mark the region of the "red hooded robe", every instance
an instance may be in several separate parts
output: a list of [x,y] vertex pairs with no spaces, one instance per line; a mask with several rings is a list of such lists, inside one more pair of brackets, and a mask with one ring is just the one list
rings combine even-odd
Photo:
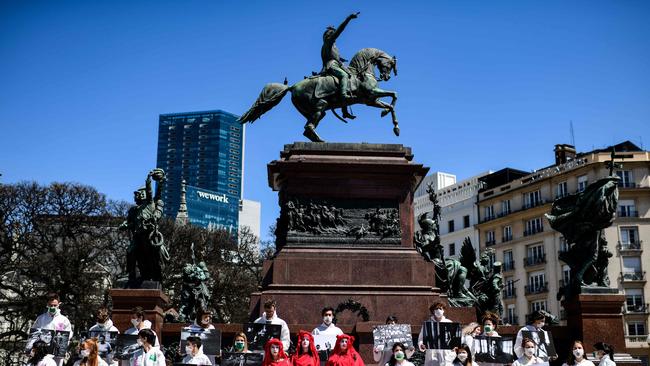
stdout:
[[[336,346],[332,352],[332,354],[327,362],[327,366],[365,366],[364,362],[358,352],[354,349],[353,345],[355,338],[352,336],[343,334],[337,336]],[[345,351],[340,348],[340,343],[343,338],[348,338],[348,345]]]
[[[297,351],[292,357],[292,366],[320,366],[320,359],[317,351],[315,345],[314,339],[311,333],[307,332],[303,330],[300,330],[298,336],[298,344]],[[309,348],[311,355],[307,352],[302,352],[302,340],[306,337],[310,340]]]
[[[270,338],[267,342],[265,346],[265,353],[263,362],[261,366],[291,366],[291,362],[290,360],[284,351],[282,342],[278,339],[274,338]],[[278,360],[274,362],[272,357],[270,349],[272,345],[278,345],[279,349]]]

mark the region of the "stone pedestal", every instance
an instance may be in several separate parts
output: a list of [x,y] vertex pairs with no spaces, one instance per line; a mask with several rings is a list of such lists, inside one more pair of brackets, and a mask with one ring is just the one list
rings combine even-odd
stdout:
[[617,352],[625,352],[624,325],[621,310],[625,300],[624,295],[616,294],[587,294],[583,293],[571,300],[562,303],[567,315],[567,327],[569,332],[573,338],[582,340],[588,349],[591,349],[593,344],[600,341],[604,341],[612,345]]
[[131,311],[134,307],[139,306],[143,308],[146,314],[146,319],[152,323],[152,329],[162,338],[163,310],[165,304],[169,303],[169,298],[159,289],[111,289],[110,294],[113,305],[112,319],[114,324],[121,333],[132,326],[130,319],[131,317]]
[[[441,298],[435,284],[434,267],[419,255],[413,245],[414,224],[413,193],[429,169],[413,162],[411,149],[401,145],[334,143],[295,143],[284,147],[280,159],[268,164],[269,184],[275,191],[279,191],[280,217],[277,224],[277,254],[273,260],[265,264],[265,278],[260,292],[252,295],[251,316],[261,315],[263,302],[270,298],[276,299],[278,315],[288,323],[293,334],[303,327],[310,331],[321,322],[321,309],[325,306],[335,307],[349,299],[357,301],[367,308],[371,321],[383,323],[388,315],[395,315],[403,323],[419,324],[429,316],[428,306]],[[352,329],[357,320],[354,314],[346,312],[339,315],[339,326]],[[372,363],[371,353],[362,352],[363,358]]]

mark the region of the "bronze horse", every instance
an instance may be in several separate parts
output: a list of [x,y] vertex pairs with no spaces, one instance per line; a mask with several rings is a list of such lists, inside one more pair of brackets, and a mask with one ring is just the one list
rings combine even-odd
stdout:
[[[383,51],[373,48],[365,48],[357,52],[349,63],[351,98],[342,99],[337,92],[337,86],[338,80],[331,76],[315,76],[304,79],[291,86],[278,83],[270,83],[265,86],[253,106],[239,118],[240,123],[252,122],[256,120],[279,103],[289,90],[292,95],[292,102],[297,110],[307,119],[303,135],[315,142],[324,142],[315,131],[320,121],[325,115],[327,110],[331,110],[336,117],[347,123],[344,119],[336,114],[335,109],[357,104],[363,104],[383,109],[381,116],[391,114],[394,134],[399,137],[399,127],[394,108],[397,98],[397,93],[393,91],[388,91],[378,88],[378,81],[389,81],[391,71],[397,76],[397,60]],[[379,99],[390,96],[392,100],[390,104]],[[375,66],[380,73],[379,79],[374,75]]]

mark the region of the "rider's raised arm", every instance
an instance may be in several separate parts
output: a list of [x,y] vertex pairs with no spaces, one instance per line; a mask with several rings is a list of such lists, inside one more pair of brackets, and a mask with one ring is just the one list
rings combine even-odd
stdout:
[[331,38],[332,42],[336,40],[344,30],[348,23],[353,19],[357,18],[360,13],[358,12],[356,13],[350,14],[337,28]]

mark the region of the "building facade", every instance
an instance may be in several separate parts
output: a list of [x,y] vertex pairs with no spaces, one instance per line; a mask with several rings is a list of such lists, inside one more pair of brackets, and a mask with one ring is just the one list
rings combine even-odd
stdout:
[[157,158],[157,167],[164,169],[167,174],[167,181],[163,194],[165,205],[164,212],[166,216],[175,218],[179,209],[181,194],[181,184],[184,179],[187,185],[187,210],[190,222],[205,227],[223,228],[233,230],[239,227],[239,211],[242,198],[244,149],[244,126],[240,125],[236,115],[219,110],[165,114],[159,115],[159,128]]
[[441,242],[446,257],[457,257],[464,240],[469,236],[475,249],[478,250],[478,232],[475,227],[478,221],[476,205],[477,196],[482,184],[480,179],[492,172],[485,172],[456,183],[456,176],[447,173],[437,172],[426,177],[416,191],[414,199],[414,206],[416,229],[420,229],[416,219],[422,214],[432,212],[433,206],[428,197],[426,190],[428,183],[431,183],[438,196],[438,202],[441,207],[441,217],[440,230]]
[[[610,160],[611,147],[579,154],[569,145],[557,145],[555,150],[556,164],[526,175],[516,174],[504,180],[492,180],[492,184],[487,183],[478,196],[478,210],[479,222],[477,226],[481,249],[495,248],[495,259],[503,262],[503,276],[506,287],[503,293],[504,311],[503,317],[505,323],[522,325],[526,323],[527,315],[538,309],[544,309],[564,319],[564,311],[556,296],[560,287],[569,281],[569,267],[558,259],[558,253],[568,249],[568,245],[559,232],[553,230],[543,214],[550,212],[553,201],[559,197],[584,190],[589,184],[610,174],[606,163]],[[650,250],[644,250],[644,243],[650,242],[650,153],[627,141],[614,146],[618,157],[615,161],[623,165],[614,172],[620,177],[617,215],[613,225],[604,231],[609,250],[615,255],[609,261],[608,273],[611,284],[626,296],[626,305],[622,308],[628,352],[648,363],[648,322],[649,308],[644,296],[650,293],[645,271],[650,262]]]

